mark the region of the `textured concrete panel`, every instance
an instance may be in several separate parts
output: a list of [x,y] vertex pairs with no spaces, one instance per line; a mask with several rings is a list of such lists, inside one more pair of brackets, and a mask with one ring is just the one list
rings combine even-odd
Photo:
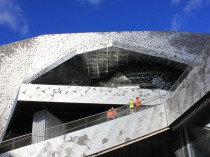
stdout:
[[26,84],[22,84],[20,90],[18,100],[25,101],[37,101],[54,102],[58,102],[81,103],[87,103],[110,104],[128,104],[130,98],[136,98],[136,96],[140,96],[142,100],[142,103],[147,102],[146,105],[152,105],[161,104],[160,99],[158,99],[154,101],[149,102],[147,101],[152,100],[157,97],[162,96],[166,94],[166,90],[156,90],[142,89],[137,86],[123,87],[114,88],[108,87],[95,87],[73,86],[69,86],[47,85]]
[[136,113],[107,122],[91,127],[74,132],[52,139],[42,142],[21,148],[11,151],[1,155],[1,157],[9,157],[10,155],[14,156],[23,157],[32,156],[30,157],[42,156],[46,156],[51,157],[58,156],[62,157],[67,156],[81,157],[104,150],[131,140],[164,128],[167,127],[166,117],[165,112],[164,105],[158,105],[158,106]]

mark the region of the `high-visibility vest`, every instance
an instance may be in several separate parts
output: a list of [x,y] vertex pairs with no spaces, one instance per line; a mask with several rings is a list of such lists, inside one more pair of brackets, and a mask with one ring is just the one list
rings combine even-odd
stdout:
[[142,99],[138,98],[136,100],[136,106],[140,106],[141,104],[141,100]]
[[113,118],[113,111],[111,110],[110,109],[107,113],[107,118]]
[[129,104],[129,108],[132,109],[134,108],[134,100],[130,100]]

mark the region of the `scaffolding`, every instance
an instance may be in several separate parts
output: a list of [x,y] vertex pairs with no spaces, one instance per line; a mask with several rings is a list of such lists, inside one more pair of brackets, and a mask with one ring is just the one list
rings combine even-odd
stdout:
[[[101,79],[108,77],[110,73],[119,72],[119,70],[126,66],[130,66],[130,64],[134,63],[137,65],[140,63],[149,66],[153,64],[160,65],[167,67],[176,69],[182,71],[186,68],[186,65],[181,63],[161,58],[155,56],[151,56],[140,53],[138,53],[123,49],[115,47],[108,47],[102,49],[96,50],[89,52],[83,54],[84,69],[85,69],[92,80],[98,80],[95,85],[106,85],[110,78],[103,82]],[[142,88],[152,88],[169,89],[177,78],[178,78],[180,74],[173,74],[165,69],[165,71],[159,71],[158,67],[153,69],[140,71],[132,71],[124,73],[125,77],[130,80],[134,84],[138,84]]]
[[104,86],[102,87],[111,86],[122,86],[138,85],[142,88],[151,89],[169,89],[179,77],[188,65],[178,62],[177,62],[163,58],[142,53],[111,46],[112,47],[108,47],[87,52],[77,55],[70,60],[69,60],[32,82],[32,83],[43,84],[65,85],[88,86]]
[[111,72],[113,72],[117,70],[119,66],[125,65],[127,64],[128,56],[128,52],[124,52],[120,51],[120,49],[112,47],[108,47],[106,48],[93,51],[86,53],[83,56],[84,65],[85,71],[86,69],[88,73],[91,78],[98,78],[105,77]]

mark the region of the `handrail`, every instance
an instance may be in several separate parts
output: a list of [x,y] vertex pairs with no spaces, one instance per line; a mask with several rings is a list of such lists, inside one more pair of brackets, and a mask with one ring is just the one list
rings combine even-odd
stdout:
[[[44,130],[41,130],[37,132],[32,134],[32,133],[27,134],[17,137],[7,140],[1,142],[0,149],[12,145],[12,146],[13,147],[6,151],[12,150],[18,148],[21,144],[21,148],[23,146],[32,144],[32,137],[43,137],[48,139],[56,137],[73,131],[79,130],[78,128],[82,129],[88,127],[98,124],[108,121],[107,120],[106,113],[108,112],[106,111],[104,112],[90,116],[77,120],[66,123],[56,126],[48,128]],[[124,105],[115,109],[118,111],[119,117],[116,118],[119,118],[125,116],[128,114],[128,105]],[[52,129],[57,129],[57,128],[62,130],[55,135],[49,136],[43,135],[45,136],[38,135],[39,132],[44,133],[54,130]],[[153,97],[155,99],[142,103],[142,107],[143,106],[148,103],[161,98],[163,96]],[[76,124],[76,126],[69,128],[65,128],[65,127],[74,125],[75,122]],[[139,110],[141,111],[148,108],[146,108]],[[77,122],[80,122],[78,125]],[[92,118],[96,117],[95,118],[95,119]],[[149,106],[151,107],[150,104]],[[30,141],[25,141],[28,140]],[[29,143],[24,143],[27,142]],[[98,123],[97,122],[98,120]],[[84,123],[85,122],[87,123]]]
[[[179,85],[183,80],[184,79],[185,79],[188,74],[189,74],[192,69],[191,65],[190,67],[189,65],[180,76],[177,80],[171,87],[166,94],[167,96],[171,91],[176,90],[173,88],[177,88]],[[191,64],[195,63],[195,64],[194,66],[196,66],[199,62],[196,63],[195,62],[197,58],[201,56],[201,55],[202,54],[198,55],[192,60]]]
[[174,87],[178,86],[180,84],[180,80],[183,81],[183,76],[185,79],[186,75],[188,75],[192,68],[189,66],[188,66],[180,76],[177,80],[171,87],[168,91],[166,95],[169,93],[171,92],[169,91],[173,91]]
[[[92,117],[103,114],[103,113],[107,113],[107,111],[105,111],[100,113],[99,113],[89,116],[79,119],[69,122],[59,125],[47,128],[48,129],[44,129],[46,130],[60,126],[66,125],[72,123],[86,119]],[[158,96],[157,96],[149,98],[147,99],[153,99],[144,103],[141,104],[143,105],[153,101],[154,100],[164,97],[165,96],[160,96],[162,95]],[[30,134],[27,134],[13,138],[12,139],[13,139],[28,135],[32,134],[33,133],[28,133]],[[123,105],[123,106],[116,108],[118,110],[125,107],[127,105]],[[6,141],[2,141],[4,142],[8,141],[8,140],[4,140]],[[44,131],[43,129],[42,131]],[[39,130],[38,132],[40,132]],[[11,140],[10,138],[9,141],[10,140]]]

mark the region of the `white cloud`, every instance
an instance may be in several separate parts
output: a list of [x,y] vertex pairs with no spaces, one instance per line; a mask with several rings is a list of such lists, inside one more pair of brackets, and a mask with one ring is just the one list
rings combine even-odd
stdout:
[[173,5],[179,5],[180,4],[180,0],[172,0],[171,3]]
[[176,31],[180,29],[183,25],[185,21],[182,17],[183,16],[181,16],[178,14],[176,14],[172,20],[171,23],[172,23],[171,28],[171,30],[176,30]]
[[[187,23],[187,21],[190,17],[193,14],[197,12],[195,11],[198,11],[203,8],[209,5],[210,4],[210,0],[189,0],[186,2],[186,6],[185,4],[180,11],[176,13],[171,22],[171,29],[174,30],[179,30],[183,25]],[[170,1],[173,3],[173,1],[177,1],[181,2],[178,0],[174,0]]]
[[96,6],[102,3],[103,0],[78,0],[81,2],[87,2],[91,4]]
[[192,0],[188,1],[188,2],[184,8],[183,10],[186,12],[191,12],[197,10],[199,10],[202,6],[203,4],[204,6],[203,1],[204,0]]
[[95,5],[99,5],[102,1],[103,0],[87,0],[88,2]]
[[28,25],[26,21],[24,16],[23,15],[23,11],[19,5],[13,0],[0,0],[0,26],[8,27],[14,31],[21,33],[21,35],[26,35],[28,32]]
[[199,10],[204,7],[208,6],[210,4],[210,0],[189,0],[185,7],[184,8],[185,13],[186,12],[190,12],[194,11]]

